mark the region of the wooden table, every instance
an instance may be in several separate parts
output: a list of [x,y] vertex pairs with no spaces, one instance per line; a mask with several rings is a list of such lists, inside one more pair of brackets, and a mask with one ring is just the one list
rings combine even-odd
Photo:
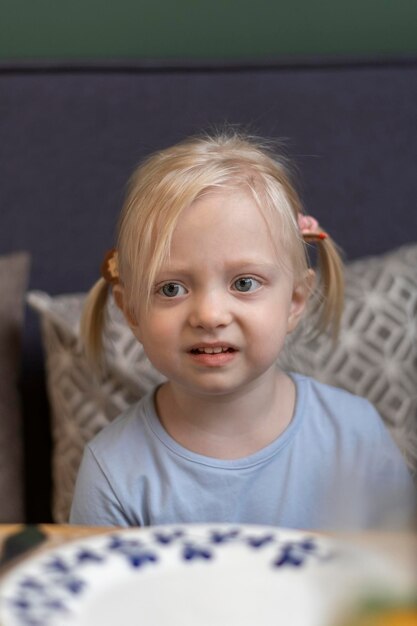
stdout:
[[[82,526],[66,524],[38,524],[40,529],[48,535],[48,544],[54,544],[58,545],[72,540],[94,535],[97,534],[108,533],[117,529],[115,527],[87,526]],[[16,532],[24,528],[24,524],[0,524],[0,551],[4,540],[9,534]]]
[[[0,579],[14,566],[33,554],[59,546],[71,541],[99,534],[114,532],[116,529],[113,527],[100,527],[68,525],[48,524],[39,524],[38,527],[47,535],[47,539],[43,543],[7,564],[2,567],[0,571]],[[4,540],[10,535],[24,528],[24,524],[0,524],[0,555]]]

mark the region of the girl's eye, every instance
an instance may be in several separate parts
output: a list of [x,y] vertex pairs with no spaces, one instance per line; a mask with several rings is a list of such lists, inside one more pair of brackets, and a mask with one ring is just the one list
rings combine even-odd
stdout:
[[166,283],[159,289],[159,293],[167,297],[171,298],[183,295],[187,293],[186,289],[181,285],[177,283],[171,282],[173,283]]
[[236,290],[240,292],[248,292],[253,291],[257,289],[261,286],[260,282],[254,278],[248,277],[243,277],[236,280],[233,285]]

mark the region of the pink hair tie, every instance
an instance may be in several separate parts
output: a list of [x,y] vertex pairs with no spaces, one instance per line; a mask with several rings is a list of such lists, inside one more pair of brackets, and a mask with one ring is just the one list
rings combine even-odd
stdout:
[[298,214],[298,226],[301,234],[304,239],[309,240],[325,240],[329,236],[320,228],[317,220],[313,217],[308,215]]

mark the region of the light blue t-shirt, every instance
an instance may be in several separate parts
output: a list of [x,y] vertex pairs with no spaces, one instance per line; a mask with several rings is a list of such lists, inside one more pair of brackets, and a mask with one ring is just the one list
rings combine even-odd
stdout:
[[70,519],[71,523],[93,525],[145,526],[172,523],[200,523],[223,522],[258,524],[305,529],[350,529],[406,527],[415,513],[414,486],[401,454],[392,440],[379,415],[366,400],[297,374],[291,374],[296,386],[296,406],[292,420],[284,432],[268,446],[247,457],[233,460],[221,460],[197,454],[181,446],[165,431],[156,413],[153,392],[147,395],[100,432],[86,447],[77,480]]

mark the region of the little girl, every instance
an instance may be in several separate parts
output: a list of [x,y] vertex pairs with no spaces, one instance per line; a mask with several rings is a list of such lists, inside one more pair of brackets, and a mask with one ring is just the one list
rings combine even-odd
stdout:
[[[296,528],[322,529],[406,525],[413,514],[413,484],[401,456],[378,415],[367,401],[297,374],[284,372],[276,365],[288,334],[294,331],[314,291],[316,332],[331,327],[336,336],[343,304],[343,269],[335,245],[313,217],[304,215],[285,163],[260,142],[233,132],[193,138],[150,156],[134,173],[120,220],[117,249],[108,254],[103,265],[103,276],[90,292],[82,322],[86,351],[91,362],[99,366],[104,307],[109,289],[151,362],[168,380],[106,427],[86,446],[77,481],[71,514],[71,523],[120,526],[202,522],[256,523]],[[320,269],[318,280],[308,263],[307,244],[317,244]]]

